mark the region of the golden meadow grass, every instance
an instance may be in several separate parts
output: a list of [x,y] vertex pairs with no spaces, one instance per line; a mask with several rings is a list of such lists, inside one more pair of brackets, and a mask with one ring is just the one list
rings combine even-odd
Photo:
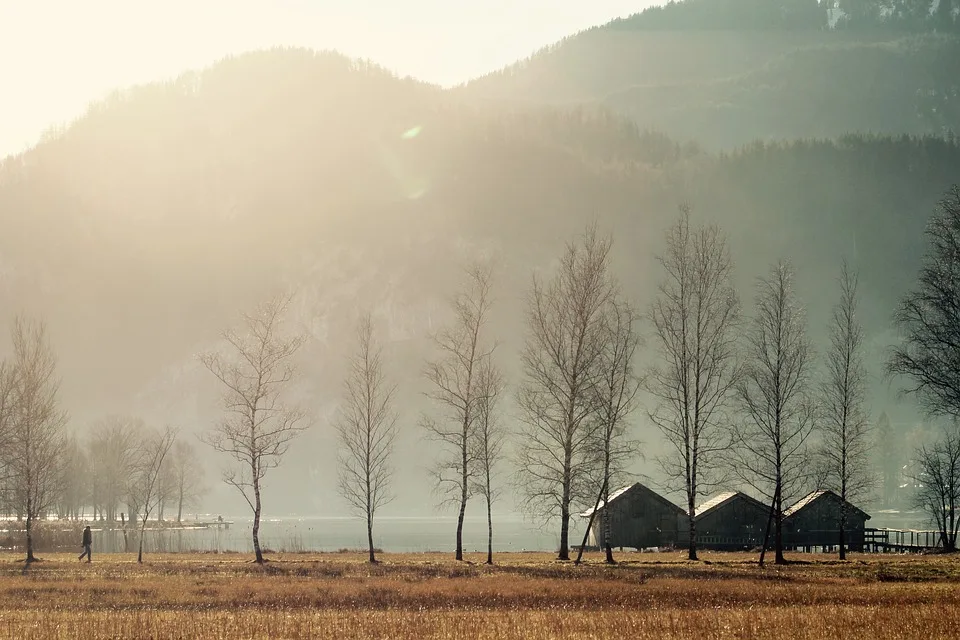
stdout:
[[277,555],[263,568],[238,555],[155,555],[140,567],[133,556],[96,556],[93,565],[79,564],[73,555],[50,555],[27,570],[14,555],[0,556],[0,636],[39,638],[338,638],[684,638],[918,638],[956,637],[960,624],[960,558],[944,556],[855,556],[844,564],[825,556],[794,556],[802,562],[783,568],[757,568],[754,555],[705,553],[705,563],[688,563],[678,554],[623,554],[617,567],[604,566],[594,554],[580,567],[554,561],[549,554],[500,554],[497,567],[485,567],[478,555],[461,564],[439,554],[384,554],[381,565],[368,566],[360,555],[340,554]]

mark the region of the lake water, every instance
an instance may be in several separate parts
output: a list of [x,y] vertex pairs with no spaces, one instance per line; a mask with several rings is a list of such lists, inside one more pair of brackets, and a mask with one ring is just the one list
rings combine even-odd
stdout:
[[[261,521],[260,538],[262,548],[282,552],[317,551],[337,551],[343,549],[365,549],[367,544],[365,521],[357,518],[340,517],[288,518],[265,518]],[[376,519],[374,527],[374,543],[377,548],[391,552],[453,552],[455,548],[456,517],[384,517]],[[252,552],[252,518],[238,517],[224,518],[232,523],[227,530],[218,528],[150,531],[145,535],[145,546],[148,552],[192,552],[232,551],[246,553]],[[494,519],[494,551],[555,551],[559,545],[559,523],[542,530],[520,516],[504,516]],[[466,552],[485,551],[487,544],[487,524],[485,518],[467,517],[464,522],[463,545]],[[94,525],[94,548],[104,552],[131,551],[136,544],[136,534],[130,532],[126,544],[120,531],[101,531]],[[582,527],[572,527],[571,544],[579,544],[584,533]],[[213,521],[217,516],[202,516],[201,521]],[[189,526],[191,521],[185,520],[183,524]]]
[[[262,548],[277,552],[331,551],[366,548],[365,521],[359,518],[339,517],[287,517],[283,518],[264,518],[261,523],[260,538]],[[455,548],[456,517],[382,517],[375,520],[374,543],[377,548],[390,552],[453,552]],[[252,519],[248,517],[228,517],[230,529],[202,528],[175,530],[148,530],[145,536],[145,549],[149,552],[252,552]],[[559,524],[555,521],[543,529],[518,515],[506,515],[494,518],[494,551],[555,551],[559,545]],[[930,529],[922,515],[914,512],[877,512],[867,526],[905,529]],[[94,548],[100,552],[135,551],[137,542],[136,532],[129,531],[125,540],[121,531],[102,531],[94,524]],[[487,548],[486,518],[466,516],[464,524],[463,543],[465,552],[483,552]],[[578,546],[582,539],[584,524],[573,519],[569,544]],[[207,522],[216,521],[216,515],[205,515],[198,518]],[[184,525],[190,526],[191,520],[185,520]]]

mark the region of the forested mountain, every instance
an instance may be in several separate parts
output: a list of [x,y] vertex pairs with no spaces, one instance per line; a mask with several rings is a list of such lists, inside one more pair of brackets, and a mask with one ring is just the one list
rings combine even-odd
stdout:
[[[842,256],[862,269],[863,311],[874,375],[888,340],[891,311],[919,265],[924,225],[937,199],[960,174],[960,147],[941,138],[861,137],[751,145],[719,156],[648,132],[606,110],[466,105],[457,92],[445,92],[333,54],[290,49],[241,55],[172,82],[133,88],[94,106],[77,122],[0,165],[0,290],[6,315],[20,309],[47,319],[61,362],[64,400],[78,427],[105,414],[128,410],[196,432],[217,418],[216,388],[197,364],[196,352],[211,348],[237,314],[283,286],[296,289],[297,320],[312,336],[297,393],[318,415],[317,427],[297,445],[271,482],[302,488],[274,498],[271,511],[329,512],[341,508],[329,470],[335,468],[328,412],[337,398],[356,316],[371,307],[388,343],[389,367],[401,386],[403,447],[413,453],[418,445],[416,422],[427,335],[449,316],[445,300],[458,286],[458,266],[477,256],[493,256],[499,263],[494,324],[508,378],[515,382],[523,328],[523,301],[534,269],[551,267],[563,244],[593,218],[615,237],[615,268],[629,295],[646,306],[659,276],[654,256],[680,202],[690,202],[698,220],[716,220],[731,234],[742,298],[749,309],[753,279],[779,257],[793,260],[815,339],[821,342]],[[415,466],[401,469],[402,494],[391,510],[429,509],[425,469]],[[878,408],[892,393],[877,380]]]
[[[830,13],[814,0],[763,2],[756,0],[688,0],[659,7],[576,34],[514,65],[470,82],[459,90],[471,100],[528,104],[581,102],[609,106],[643,127],[662,131],[680,140],[694,140],[711,149],[730,148],[759,139],[779,140],[800,137],[836,137],[847,133],[941,135],[960,132],[960,31],[956,4],[905,1],[886,3],[858,0],[844,0]],[[927,9],[929,18],[918,18]]]

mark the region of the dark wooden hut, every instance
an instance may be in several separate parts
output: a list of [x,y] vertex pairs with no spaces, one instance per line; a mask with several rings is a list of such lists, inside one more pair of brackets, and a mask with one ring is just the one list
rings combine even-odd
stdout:
[[695,509],[697,544],[701,549],[732,550],[750,549],[762,545],[769,514],[769,507],[741,492],[725,492],[713,497]]
[[[841,498],[829,489],[812,492],[784,511],[784,545],[788,547],[809,550],[813,547],[833,547],[839,545],[839,525]],[[871,516],[847,501],[846,503],[845,545],[852,551],[862,551],[864,547],[864,533],[866,522]]]
[[[611,494],[607,503],[601,503],[590,531],[589,544],[596,547],[602,539],[601,532],[603,510],[609,509],[611,547],[642,549],[653,547],[673,546],[676,542],[681,524],[686,517],[685,512],[678,506],[640,483],[635,483]],[[580,514],[581,518],[589,518],[593,510],[592,508]]]

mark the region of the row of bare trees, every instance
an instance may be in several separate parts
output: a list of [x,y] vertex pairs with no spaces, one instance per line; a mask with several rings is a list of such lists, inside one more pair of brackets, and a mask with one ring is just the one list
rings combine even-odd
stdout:
[[[715,225],[694,226],[689,209],[685,208],[670,229],[659,261],[663,272],[657,295],[645,314],[630,303],[609,267],[612,242],[591,225],[579,241],[568,243],[558,268],[548,277],[534,277],[528,303],[526,340],[521,355],[524,374],[515,391],[521,428],[508,434],[499,411],[506,384],[494,358],[497,342],[487,334],[493,300],[489,267],[470,268],[466,286],[452,301],[453,321],[433,337],[435,355],[424,368],[431,408],[420,416],[422,432],[440,447],[432,472],[441,501],[457,507],[456,558],[463,558],[462,532],[467,500],[478,494],[486,499],[489,532],[488,561],[492,561],[492,503],[496,496],[495,469],[511,441],[517,488],[528,512],[560,520],[560,559],[569,558],[569,529],[573,508],[607,503],[612,485],[642,450],[630,436],[630,420],[644,391],[651,400],[646,413],[671,447],[658,461],[670,487],[682,486],[689,518],[688,557],[696,560],[695,506],[709,491],[734,479],[768,499],[777,563],[783,563],[782,528],[787,501],[810,489],[831,489],[846,503],[866,496],[875,479],[868,466],[871,432],[866,405],[867,382],[863,331],[857,317],[858,276],[845,265],[839,277],[840,294],[828,327],[829,340],[818,365],[789,263],[781,262],[757,280],[753,311],[744,317],[733,282],[733,263],[725,236]],[[223,385],[224,419],[204,440],[239,463],[224,479],[242,492],[254,514],[253,541],[258,562],[263,562],[258,540],[262,479],[310,422],[306,414],[281,398],[296,372],[292,361],[304,338],[284,334],[279,326],[289,299],[277,299],[246,318],[246,333],[225,333],[228,350],[203,357],[203,362]],[[382,353],[369,314],[361,319],[338,416],[340,491],[349,504],[366,519],[370,562],[375,561],[373,539],[374,513],[390,501],[391,454],[397,434],[396,387],[385,376]],[[909,342],[891,361],[890,372],[915,376],[917,388],[941,412],[960,405],[960,386],[948,375],[929,374],[931,358],[956,358],[941,364],[955,377],[960,355],[942,349],[949,336]],[[650,327],[657,358],[643,367],[636,366],[641,320]],[[900,323],[924,328],[931,300],[901,310]],[[953,503],[960,491],[926,500],[943,502],[956,538]],[[956,218],[938,229],[960,237],[960,211],[950,210]],[[950,440],[927,455],[952,463]],[[840,509],[838,546],[845,557],[846,511]],[[940,263],[923,276],[943,287]],[[946,318],[950,331],[960,332],[960,319]],[[940,248],[960,265],[960,250]],[[609,524],[601,527],[609,561]],[[939,313],[957,313],[960,303]]]
[[[158,432],[138,417],[116,415],[107,417],[94,424],[83,441],[74,436],[68,438],[63,453],[68,486],[55,505],[58,515],[63,518],[79,519],[85,517],[89,506],[93,519],[113,523],[123,518],[123,509],[131,522],[141,513],[136,495],[142,470],[152,454],[151,448]],[[169,516],[181,523],[185,509],[196,506],[204,490],[204,472],[194,444],[181,436],[175,440],[159,468],[155,494],[157,499],[156,518],[163,521]]]
[[142,557],[142,530],[151,512],[166,501],[179,500],[179,508],[193,497],[198,469],[187,445],[182,444],[176,456],[166,457],[175,440],[175,431],[154,432],[134,421],[113,420],[104,423],[94,430],[85,446],[68,430],[68,416],[60,405],[56,359],[44,323],[17,316],[11,329],[12,357],[0,363],[0,438],[4,445],[0,450],[0,487],[3,511],[25,522],[26,562],[35,562],[34,531],[37,521],[55,512],[62,517],[82,517],[84,507],[93,505],[93,513],[113,519],[122,503],[141,519],[141,561]]
[[[863,496],[873,478],[866,464],[869,441],[865,409],[866,375],[862,359],[863,334],[856,316],[857,276],[845,267],[841,276],[841,298],[834,310],[824,372],[816,372],[804,312],[795,292],[790,265],[781,262],[757,282],[754,314],[744,319],[733,283],[733,264],[724,234],[714,226],[694,226],[688,208],[682,208],[678,221],[669,229],[659,261],[664,273],[656,297],[644,315],[628,302],[608,268],[611,242],[591,226],[579,242],[569,244],[551,280],[535,277],[528,305],[528,338],[522,357],[525,375],[517,394],[523,427],[516,437],[518,486],[528,507],[541,517],[560,517],[560,559],[568,559],[569,523],[575,505],[598,507],[609,499],[612,478],[643,454],[626,429],[642,391],[652,400],[646,414],[670,446],[657,461],[670,489],[682,488],[688,513],[688,557],[696,560],[695,506],[709,491],[734,479],[770,500],[776,562],[783,562],[782,527],[786,500],[812,488],[830,488],[847,501]],[[634,368],[641,321],[650,327],[658,358],[647,366]],[[602,522],[601,541],[611,562],[608,523]],[[841,513],[840,530],[845,528],[845,513]],[[843,533],[837,543],[844,554]]]

